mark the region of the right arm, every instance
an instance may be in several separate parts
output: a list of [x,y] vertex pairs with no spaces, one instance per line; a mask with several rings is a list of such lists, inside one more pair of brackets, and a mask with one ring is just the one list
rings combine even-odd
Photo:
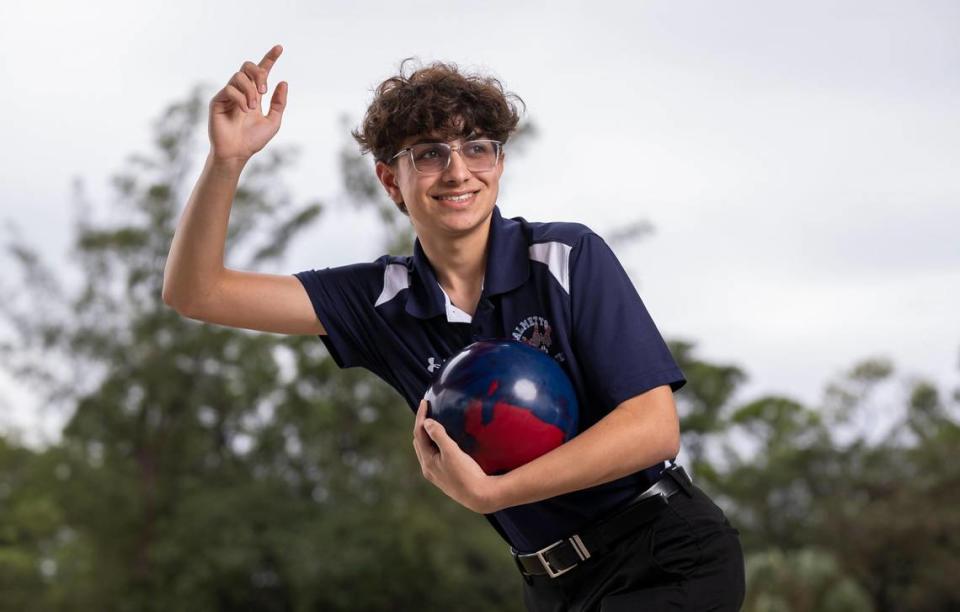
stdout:
[[211,100],[209,126],[211,150],[177,227],[165,267],[162,300],[183,316],[221,325],[294,335],[319,335],[325,332],[300,281],[292,275],[262,274],[226,269],[223,260],[230,210],[242,170],[251,156],[262,148],[278,131],[283,110],[286,104],[287,84],[281,81],[272,96],[269,113],[265,116],[260,113],[260,94],[266,92],[266,78],[283,49],[275,45],[257,65],[247,61],[221,91]]

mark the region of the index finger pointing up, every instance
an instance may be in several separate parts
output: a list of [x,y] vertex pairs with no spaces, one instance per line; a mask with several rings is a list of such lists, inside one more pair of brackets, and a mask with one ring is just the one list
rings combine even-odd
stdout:
[[258,65],[261,68],[265,69],[267,74],[281,54],[283,50],[282,46],[278,44],[271,48],[265,55]]

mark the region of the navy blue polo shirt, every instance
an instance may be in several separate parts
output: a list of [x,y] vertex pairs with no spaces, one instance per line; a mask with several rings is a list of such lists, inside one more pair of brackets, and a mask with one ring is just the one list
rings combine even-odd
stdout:
[[[373,262],[300,272],[294,275],[301,281],[327,334],[320,337],[339,367],[365,367],[396,389],[414,412],[440,364],[477,339],[510,338],[532,345],[552,356],[566,371],[576,390],[580,407],[580,432],[591,426],[625,400],[663,384],[677,391],[686,381],[627,274],[605,241],[583,224],[528,222],[522,218],[504,219],[496,206],[492,217],[483,290],[471,322],[448,321],[445,295],[418,240],[412,257],[382,256]],[[533,503],[510,507],[486,517],[519,552],[532,552],[581,529],[654,482],[663,466],[659,464],[612,482]]]

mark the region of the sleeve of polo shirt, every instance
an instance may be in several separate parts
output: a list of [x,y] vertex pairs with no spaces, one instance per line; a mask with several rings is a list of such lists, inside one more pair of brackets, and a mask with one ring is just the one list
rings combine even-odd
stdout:
[[304,271],[294,274],[301,282],[326,333],[320,337],[339,367],[371,367],[377,360],[376,340],[377,314],[374,307],[377,288],[370,280],[382,276],[382,270],[370,270],[375,264],[354,264],[346,266]]
[[605,403],[604,410],[608,412],[624,401],[666,383],[676,392],[686,381],[629,277],[607,243],[595,234],[587,234],[581,237],[571,252],[570,291],[574,349],[594,391]]

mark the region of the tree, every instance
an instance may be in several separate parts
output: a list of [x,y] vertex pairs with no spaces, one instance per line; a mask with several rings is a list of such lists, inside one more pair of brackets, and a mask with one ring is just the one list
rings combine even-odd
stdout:
[[49,544],[62,524],[63,516],[53,493],[57,483],[57,475],[63,475],[51,463],[51,453],[36,453],[24,448],[19,448],[0,438],[0,590],[3,594],[3,605],[11,609],[31,609],[36,602],[35,596],[44,591],[44,574],[50,572],[51,564],[47,559]]
[[687,384],[676,397],[684,448],[690,457],[693,470],[710,481],[714,471],[713,462],[707,460],[706,453],[709,440],[719,434],[724,434],[729,425],[727,418],[731,400],[738,386],[746,380],[746,374],[740,367],[730,364],[717,364],[705,362],[695,356],[695,343],[685,340],[673,340],[668,343],[671,352],[687,379]]
[[[943,401],[935,385],[928,381],[908,381],[902,417],[885,436],[875,440],[867,427],[844,432],[842,424],[864,421],[856,415],[875,415],[883,404],[870,394],[879,383],[892,377],[895,367],[887,360],[870,359],[858,364],[827,388],[827,405],[814,410],[784,397],[762,397],[734,410],[730,422],[739,430],[723,442],[728,467],[710,482],[731,501],[730,508],[755,567],[769,567],[772,553],[787,568],[803,561],[805,567],[821,564],[803,576],[793,576],[778,597],[789,604],[788,610],[826,609],[810,605],[852,579],[858,588],[843,586],[844,593],[864,592],[875,611],[954,609],[960,602],[951,577],[960,573],[960,541],[955,536],[960,526],[960,467],[949,458],[960,440],[957,392],[951,405]],[[740,454],[734,442],[746,436],[756,453]],[[816,576],[835,576],[829,584]],[[769,592],[769,584],[757,588]]]
[[[0,308],[16,336],[0,345],[0,363],[71,415],[60,441],[39,452],[21,448],[11,439],[0,442],[0,609],[63,610],[496,610],[515,608],[521,599],[519,578],[503,544],[482,518],[451,502],[421,477],[409,442],[412,418],[395,392],[365,371],[338,370],[318,339],[247,332],[184,320],[160,301],[163,263],[192,172],[192,140],[205,113],[199,89],[157,121],[153,153],[131,156],[128,168],[114,179],[118,211],[113,222],[97,224],[79,187],[75,255],[84,283],[74,296],[30,246],[11,235],[5,249],[18,262],[23,278]],[[691,383],[677,396],[696,481],[717,497],[743,535],[752,584],[748,584],[748,610],[944,610],[960,606],[951,578],[960,572],[960,463],[953,460],[960,437],[960,389],[948,396],[930,381],[910,380],[901,416],[885,437],[867,437],[860,426],[883,408],[870,393],[895,372],[888,360],[865,360],[829,386],[825,405],[812,407],[775,394],[736,404],[731,400],[746,374],[740,367],[699,360],[690,341],[670,345]],[[293,207],[280,175],[295,160],[295,150],[268,149],[247,168],[233,207],[226,257],[245,270],[278,264],[296,236],[331,212],[316,201]],[[349,205],[378,207],[392,253],[410,249],[407,221],[379,194],[360,158],[344,153],[342,168]]]
[[805,548],[786,552],[776,549],[751,555],[746,565],[746,578],[750,588],[743,607],[752,612],[872,612],[873,608],[868,595],[856,581],[842,572],[833,556],[826,552],[814,549]]
[[[197,89],[186,101],[172,105],[157,123],[153,154],[131,156],[128,168],[113,179],[119,206],[114,221],[95,225],[81,191],[74,253],[85,283],[73,298],[30,246],[12,236],[6,249],[21,264],[27,303],[5,303],[2,310],[17,331],[16,339],[2,344],[3,365],[71,413],[60,442],[48,451],[58,463],[34,461],[33,479],[46,497],[15,484],[16,499],[44,501],[51,509],[49,521],[15,534],[21,556],[0,564],[23,588],[34,609],[163,610],[257,610],[502,609],[519,601],[519,580],[504,545],[480,517],[452,503],[420,477],[410,443],[411,419],[397,393],[365,372],[339,371],[317,338],[279,336],[218,327],[184,319],[161,303],[163,263],[192,174],[193,139],[205,115],[205,96]],[[250,271],[281,261],[287,246],[322,215],[319,201],[293,207],[280,175],[296,152],[274,148],[262,152],[246,169],[231,215],[225,260]],[[15,602],[4,597],[0,610]]]

